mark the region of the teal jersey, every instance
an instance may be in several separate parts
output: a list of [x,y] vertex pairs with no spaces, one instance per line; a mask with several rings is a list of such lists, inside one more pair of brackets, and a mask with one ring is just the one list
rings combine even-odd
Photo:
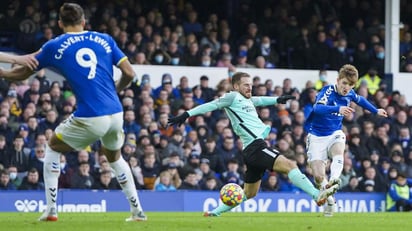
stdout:
[[252,97],[248,99],[236,91],[232,91],[223,95],[219,98],[205,104],[200,105],[186,112],[191,116],[193,116],[202,114],[219,109],[224,109],[230,121],[235,134],[239,136],[243,144],[243,150],[256,139],[265,139],[268,135],[271,128],[267,125],[263,123],[261,119],[260,119],[256,110],[256,106],[264,106],[276,104],[277,97],[268,97],[264,96],[260,97]]

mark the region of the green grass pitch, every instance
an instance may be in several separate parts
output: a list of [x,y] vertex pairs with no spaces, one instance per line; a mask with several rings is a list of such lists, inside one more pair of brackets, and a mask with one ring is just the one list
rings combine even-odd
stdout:
[[272,230],[283,231],[297,231],[301,230],[310,231],[322,231],[326,230],[341,231],[378,231],[382,230],[389,231],[393,230],[396,231],[411,230],[411,223],[412,213],[336,213],[334,217],[325,217],[320,213],[227,213],[219,217],[203,217],[202,213],[184,212],[147,212],[148,220],[143,222],[134,222],[128,223],[123,221],[129,214],[124,212],[90,213],[59,213],[59,221],[55,222],[38,222],[37,218],[42,214],[38,213],[20,213],[16,212],[10,213],[0,212],[1,230],[8,231],[17,231],[22,230],[27,231],[36,230],[67,231],[72,230],[76,231],[91,230],[125,231],[129,230],[138,231],[144,230],[175,231],[194,231],[198,230],[229,231],[245,230],[248,231]]

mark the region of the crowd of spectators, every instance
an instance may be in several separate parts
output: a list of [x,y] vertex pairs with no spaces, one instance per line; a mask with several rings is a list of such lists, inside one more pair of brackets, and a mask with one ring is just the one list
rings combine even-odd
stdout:
[[[343,120],[348,142],[346,150],[341,190],[349,192],[385,192],[399,171],[412,178],[412,110],[401,93],[387,88],[383,71],[384,55],[384,31],[382,27],[384,0],[346,1],[306,0],[256,1],[186,1],[181,0],[149,1],[78,1],[85,9],[88,20],[87,29],[110,33],[133,64],[204,66],[227,67],[232,73],[238,67],[320,69],[319,83],[308,83],[305,89],[296,89],[287,77],[281,86],[274,86],[270,80],[263,82],[257,75],[253,79],[253,95],[272,96],[291,94],[298,98],[285,105],[257,108],[260,118],[272,128],[267,142],[287,157],[297,161],[299,168],[311,178],[311,173],[306,161],[304,121],[320,86],[334,81],[327,79],[325,70],[336,70],[343,64],[352,63],[359,69],[361,78],[356,88],[357,92],[388,112],[389,118],[380,119],[354,105],[356,112]],[[223,111],[216,111],[192,118],[180,127],[166,126],[169,117],[214,99],[230,89],[229,79],[224,79],[216,86],[209,86],[209,76],[202,75],[197,81],[181,75],[178,83],[173,83],[171,75],[166,73],[162,77],[161,86],[152,86],[150,73],[135,81],[119,95],[124,108],[125,141],[122,151],[132,170],[138,189],[169,191],[186,189],[195,190],[218,190],[222,184],[230,182],[242,184],[245,169],[241,152],[242,145],[234,134],[229,121]],[[0,156],[1,172],[0,189],[43,189],[42,176],[45,145],[53,129],[76,109],[76,100],[68,85],[50,81],[42,69],[29,81],[10,83],[0,78]],[[9,45],[24,52],[32,52],[60,32],[57,26],[57,13],[61,1],[15,1],[0,11],[0,24],[3,31],[11,32],[13,39]],[[61,155],[59,188],[86,189],[120,189],[105,156],[99,154],[99,142],[83,150]],[[411,33],[408,24],[411,20],[406,1],[402,1],[402,18],[405,24],[402,31],[401,54],[407,56],[402,64],[405,71],[412,71]],[[263,191],[296,192],[300,190],[290,183],[286,175],[268,172],[263,179]],[[192,88],[189,82],[199,82]]]
[[[141,1],[134,0],[124,1],[107,1],[81,0],[77,2],[83,6],[88,20],[87,29],[105,32],[113,36],[120,47],[134,64],[246,67],[270,68],[327,69],[336,70],[344,64],[350,63],[358,67],[363,76],[371,66],[377,69],[379,76],[384,77],[385,39],[385,29],[384,24],[385,0],[344,1],[340,0],[280,0],[258,1],[244,0],[206,1],[175,0]],[[58,8],[63,1],[31,1],[15,0],[0,10],[0,47],[27,52],[32,52],[40,48],[43,43],[61,32],[58,26]],[[412,22],[410,2],[401,0],[400,14],[403,27],[400,31],[400,39],[401,71],[412,72],[412,38],[410,28]]]

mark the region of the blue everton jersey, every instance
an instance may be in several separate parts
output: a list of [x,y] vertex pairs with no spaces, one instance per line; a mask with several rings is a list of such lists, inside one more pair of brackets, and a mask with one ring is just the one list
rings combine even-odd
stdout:
[[116,88],[113,78],[113,65],[117,65],[127,59],[124,54],[118,47],[113,39],[109,35],[96,32],[86,31],[78,33],[67,33],[57,37],[44,44],[40,52],[36,57],[40,63],[38,69],[45,67],[51,67],[59,71],[70,84],[77,100],[77,109],[73,114],[78,117],[91,117],[114,114],[122,111],[122,107],[116,92]]
[[363,97],[358,95],[353,89],[345,96],[341,95],[338,93],[335,85],[329,85],[324,87],[323,87],[317,95],[315,103],[305,123],[305,128],[308,132],[318,136],[326,136],[331,134],[336,131],[341,129],[342,125],[343,115],[339,113],[340,106],[349,106],[352,101],[373,113],[377,114],[377,109]]

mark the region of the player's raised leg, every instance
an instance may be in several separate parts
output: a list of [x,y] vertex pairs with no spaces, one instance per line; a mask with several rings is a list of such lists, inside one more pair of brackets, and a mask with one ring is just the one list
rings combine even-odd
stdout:
[[[330,168],[330,177],[329,181],[326,181],[326,178],[322,183],[322,187],[328,188],[334,185],[338,185],[340,187],[341,182],[340,177],[341,174],[343,169],[345,143],[341,142],[336,142],[331,146],[330,150],[331,156],[332,158]],[[328,198],[324,208],[324,216],[329,217],[333,216],[333,215],[336,210],[336,201],[334,197],[330,196]],[[341,140],[346,140],[342,138]]]
[[283,156],[279,155],[274,165],[274,169],[275,171],[288,174],[288,176],[292,183],[300,188],[312,197],[316,202],[318,206],[323,205],[326,201],[328,196],[333,195],[337,191],[338,187],[337,185],[332,186],[328,188],[318,190],[306,176],[300,171],[295,162],[292,161]]

